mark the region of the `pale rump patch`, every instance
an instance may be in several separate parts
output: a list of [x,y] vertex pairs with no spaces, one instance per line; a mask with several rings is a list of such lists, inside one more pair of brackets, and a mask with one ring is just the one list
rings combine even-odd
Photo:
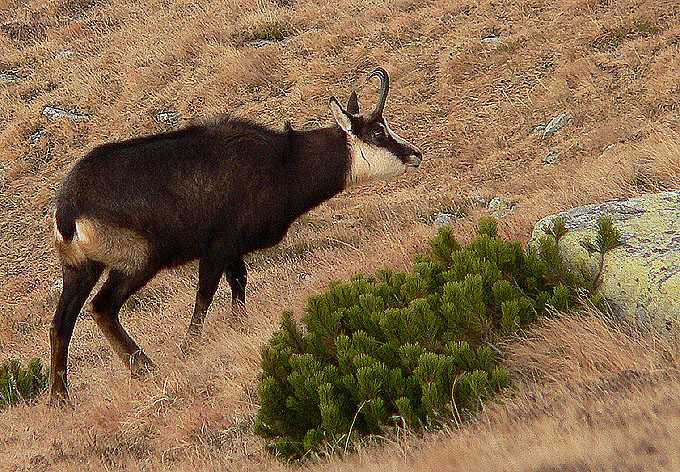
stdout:
[[406,171],[406,167],[402,161],[387,150],[364,142],[348,133],[351,164],[350,165],[350,171],[347,180],[347,186],[353,185],[359,183],[372,179],[377,179],[390,180],[402,174]]
[[83,218],[75,221],[76,230],[72,241],[65,241],[54,223],[55,245],[62,261],[71,266],[79,266],[88,260],[100,262],[106,266],[127,273],[133,273],[142,269],[147,263],[149,255],[149,245],[146,239],[134,231],[105,224],[92,219]]

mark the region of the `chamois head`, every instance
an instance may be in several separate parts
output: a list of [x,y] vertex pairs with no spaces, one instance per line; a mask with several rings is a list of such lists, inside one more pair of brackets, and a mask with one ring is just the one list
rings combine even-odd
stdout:
[[421,164],[422,154],[420,150],[399,136],[391,129],[383,115],[384,108],[389,90],[389,75],[383,68],[376,68],[367,78],[379,77],[381,84],[378,102],[374,110],[368,116],[360,113],[357,94],[353,91],[348,101],[347,107],[343,108],[335,97],[330,98],[330,108],[337,123],[347,135],[350,152],[351,165],[348,180],[348,185],[374,178],[389,180],[402,174],[409,168],[416,168]]

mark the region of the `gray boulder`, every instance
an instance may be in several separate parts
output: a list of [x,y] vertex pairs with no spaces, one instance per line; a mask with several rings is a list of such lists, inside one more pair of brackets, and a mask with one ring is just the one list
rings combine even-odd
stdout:
[[615,226],[622,232],[622,245],[608,252],[605,258],[599,293],[605,297],[614,315],[634,321],[642,328],[663,328],[674,322],[680,321],[680,191],[662,193],[631,199],[584,206],[542,219],[535,226],[532,237],[533,242],[546,233],[556,217],[562,217],[569,232],[560,240],[560,250],[567,264],[576,270],[583,269],[595,275],[599,264],[598,256],[589,254],[580,244],[581,239],[594,240],[597,219],[602,215],[612,217]]

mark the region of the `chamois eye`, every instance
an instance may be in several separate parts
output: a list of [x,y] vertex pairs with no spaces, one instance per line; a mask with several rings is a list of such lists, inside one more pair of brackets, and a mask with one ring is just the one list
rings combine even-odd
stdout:
[[385,132],[383,128],[381,127],[377,127],[373,132],[373,137],[377,139],[381,139],[385,137]]

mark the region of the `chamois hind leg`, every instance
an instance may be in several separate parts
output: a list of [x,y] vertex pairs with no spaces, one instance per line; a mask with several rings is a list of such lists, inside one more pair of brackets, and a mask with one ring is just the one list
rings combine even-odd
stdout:
[[184,346],[185,348],[190,339],[197,336],[201,333],[203,324],[208,310],[218,286],[221,275],[224,269],[224,265],[221,260],[208,257],[204,257],[199,260],[199,276],[198,287],[193,313],[185,339]]
[[97,262],[87,261],[80,266],[74,267],[67,265],[63,265],[63,288],[50,330],[51,357],[50,380],[51,385],[50,402],[56,404],[68,401],[67,378],[68,349],[76,321],[85,301],[99,278],[103,270],[103,266]]
[[245,291],[247,283],[247,269],[242,256],[232,260],[225,270],[225,276],[227,279],[231,288],[232,294],[232,313],[236,318],[241,319],[245,316],[246,312],[245,305]]
[[152,278],[156,271],[148,269],[135,274],[129,275],[112,269],[106,281],[92,302],[95,321],[124,365],[130,369],[133,378],[140,378],[153,369],[154,365],[134,340],[127,332],[120,323],[119,312],[122,306],[128,298]]

